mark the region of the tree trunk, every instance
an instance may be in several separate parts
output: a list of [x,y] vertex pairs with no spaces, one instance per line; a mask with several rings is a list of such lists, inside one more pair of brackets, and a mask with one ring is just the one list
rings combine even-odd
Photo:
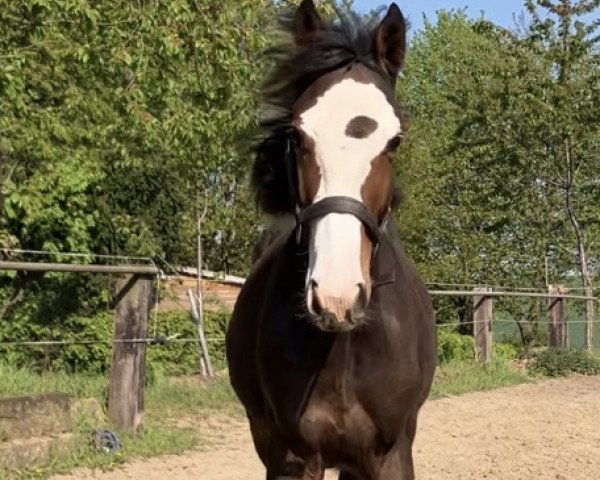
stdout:
[[[594,347],[594,339],[595,305],[595,300],[586,300],[586,319],[585,342],[587,351],[592,351]],[[591,277],[588,277],[586,280],[585,292],[587,297],[592,297],[594,292]]]
[[[202,214],[198,204],[197,208],[197,278],[196,293],[195,298],[190,296],[190,301],[195,303],[198,316],[198,323],[199,333],[201,333],[203,326],[203,300],[202,277],[203,260],[202,239],[202,224],[207,212],[206,193],[204,199],[204,206]],[[205,377],[210,375],[209,360],[205,356],[205,351],[200,347],[199,363],[201,376]],[[192,312],[194,309],[192,306]]]
[[[578,264],[582,285],[587,296],[593,297],[593,286],[592,275],[588,268],[584,235],[574,209],[573,202],[572,193],[574,169],[571,148],[570,138],[566,137],[564,143],[564,155],[567,177],[565,189],[565,194],[566,206],[568,217],[572,225],[576,236]],[[594,318],[594,300],[586,300],[586,315],[585,346],[588,351],[593,350]]]

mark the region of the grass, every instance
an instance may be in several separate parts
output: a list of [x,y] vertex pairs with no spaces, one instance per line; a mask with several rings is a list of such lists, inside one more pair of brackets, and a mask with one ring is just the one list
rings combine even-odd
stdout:
[[39,374],[31,370],[23,368],[17,368],[0,363],[0,396],[23,395],[30,395],[57,391],[62,392],[77,398],[95,397],[101,402],[107,382],[105,377],[98,375],[87,375],[79,373],[50,372],[45,374]]
[[[56,473],[63,473],[82,466],[110,469],[133,458],[184,452],[202,443],[199,433],[190,428],[179,427],[168,420],[193,419],[218,409],[232,415],[240,414],[241,409],[226,377],[219,377],[205,385],[194,378],[167,378],[157,374],[146,391],[146,413],[143,430],[136,436],[128,436],[116,431],[124,447],[118,454],[110,455],[95,451],[90,442],[90,433],[94,428],[111,426],[97,425],[89,418],[78,419],[72,448],[66,453],[56,453],[45,466],[16,471],[0,470],[0,479],[42,479]],[[50,373],[40,375],[25,369],[16,369],[0,364],[0,396],[60,391],[78,398],[94,397],[104,406],[107,377],[78,374]],[[430,396],[432,399],[469,392],[475,390],[487,390],[527,382],[527,375],[516,371],[508,361],[496,360],[486,366],[470,362],[449,363],[439,367]]]
[[473,362],[452,362],[439,366],[430,394],[430,398],[434,399],[447,396],[458,395],[473,391],[489,390],[524,383],[530,380],[525,373],[518,372],[507,360],[497,359],[486,365]]
[[200,441],[196,432],[188,429],[161,426],[147,422],[142,432],[135,436],[129,436],[116,432],[122,445],[122,449],[114,454],[108,454],[97,451],[92,447],[89,440],[91,431],[94,427],[84,420],[78,423],[74,432],[74,436],[68,449],[63,449],[59,452],[53,452],[45,465],[17,470],[11,470],[0,468],[0,478],[8,480],[37,480],[47,478],[54,474],[67,473],[78,467],[88,467],[109,470],[118,466],[133,458],[141,458],[167,454],[181,453],[196,446]]
[[162,418],[183,415],[197,414],[203,411],[212,410],[221,410],[226,409],[232,413],[238,408],[237,400],[227,377],[216,378],[205,385],[201,384],[197,378],[169,379],[161,376],[146,392],[146,399],[149,418]]
[[[205,384],[199,382],[197,378],[189,377],[174,379],[156,373],[150,386],[147,387],[145,396],[146,406],[149,415],[161,418],[178,414],[192,414],[203,410],[218,409],[233,405],[235,401],[235,395],[227,378],[220,376]],[[75,398],[96,398],[101,405],[106,405],[107,377],[100,375],[89,375],[77,373],[51,372],[40,374],[27,369],[19,369],[0,363],[0,396],[29,395],[58,391],[69,395]]]
[[[42,466],[14,471],[0,468],[0,479],[42,479],[57,473],[65,473],[77,467],[90,467],[108,470],[133,458],[141,458],[165,454],[181,453],[203,443],[199,433],[191,428],[174,425],[168,420],[179,418],[193,418],[215,409],[224,410],[233,415],[241,412],[227,378],[219,377],[203,385],[197,378],[184,378],[174,379],[156,375],[151,385],[147,387],[145,396],[146,410],[143,429],[135,435],[127,435],[108,424],[100,425],[90,417],[77,418],[72,444],[67,451],[53,452],[48,462]],[[107,377],[99,375],[71,374],[56,372],[38,374],[26,369],[17,369],[0,363],[0,396],[25,395],[58,391],[69,394],[75,398],[95,398],[101,406],[106,404],[106,393]],[[91,432],[98,428],[108,428],[115,431],[123,447],[117,454],[107,454],[96,451],[90,441]]]

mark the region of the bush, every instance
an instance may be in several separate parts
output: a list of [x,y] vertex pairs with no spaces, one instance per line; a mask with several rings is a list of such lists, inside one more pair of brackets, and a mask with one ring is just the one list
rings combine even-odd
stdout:
[[[0,322],[0,342],[52,340],[83,341],[98,341],[111,340],[113,336],[114,320],[114,312],[102,312],[92,316],[70,315],[60,319],[49,320],[37,317],[33,310],[21,309],[8,321]],[[27,367],[39,371],[56,371],[98,373],[102,374],[109,370],[111,359],[112,345],[107,343],[92,343],[88,344],[58,345],[43,346],[0,345],[0,357],[5,363],[17,367]],[[189,374],[198,371],[199,359],[198,342],[182,343],[173,342],[165,345],[148,345],[147,350],[147,371],[149,381],[157,371],[166,374]],[[148,327],[148,337],[197,338],[197,329],[188,312],[182,311],[160,312],[156,318],[151,314]],[[211,360],[218,366],[225,362],[225,333],[230,314],[226,312],[205,312],[205,330]]]
[[[33,309],[23,308],[8,321],[0,322],[0,342],[39,341],[43,340],[76,342],[84,340],[93,342],[111,339],[113,334],[114,315],[110,312],[102,312],[91,317],[70,315],[63,318],[47,319],[37,316]],[[111,345],[104,343],[90,343],[88,344],[56,345],[0,345],[0,355],[7,364],[18,367],[26,367],[38,371],[77,371],[93,373],[101,373],[107,370],[110,359]]]
[[[438,331],[438,343],[437,347],[438,361],[441,364],[457,361],[465,361],[474,359],[475,351],[475,345],[473,337],[457,333],[446,329],[442,326]],[[493,343],[493,357],[508,360],[512,360],[519,357],[520,352],[519,348],[512,344],[506,343]]]
[[520,355],[521,351],[516,345],[509,343],[493,343],[493,358],[500,358],[506,360],[512,360],[517,359]]
[[455,332],[449,331],[442,327],[438,329],[437,346],[438,362],[441,364],[447,363],[453,361],[461,361],[472,360],[474,357],[474,340],[472,337],[459,334]]
[[600,374],[600,358],[589,354],[586,350],[563,348],[561,349],[548,349],[538,354],[535,358],[531,366],[531,370],[536,373],[547,376],[552,377],[566,376],[570,373],[576,373],[590,375]]
[[[174,343],[163,346],[149,346],[147,364],[152,366],[166,374],[180,375],[193,373],[199,371],[199,362],[198,343],[193,342],[189,343]],[[225,335],[230,313],[226,312],[205,312],[204,319],[204,328],[211,360],[217,367],[225,363]],[[164,312],[158,315],[156,333],[157,337],[165,337],[176,336],[180,338],[197,338],[197,329],[188,312],[182,311]],[[154,335],[153,319],[150,324],[149,337]]]

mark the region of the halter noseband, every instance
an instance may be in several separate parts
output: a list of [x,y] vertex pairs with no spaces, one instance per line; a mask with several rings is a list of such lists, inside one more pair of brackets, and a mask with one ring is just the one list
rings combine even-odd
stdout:
[[323,199],[299,211],[297,215],[297,228],[301,229],[302,225],[309,223],[326,215],[331,213],[348,214],[355,216],[365,227],[373,243],[374,249],[377,248],[382,239],[383,233],[387,218],[380,224],[378,220],[363,203],[351,197],[343,196],[331,196]]

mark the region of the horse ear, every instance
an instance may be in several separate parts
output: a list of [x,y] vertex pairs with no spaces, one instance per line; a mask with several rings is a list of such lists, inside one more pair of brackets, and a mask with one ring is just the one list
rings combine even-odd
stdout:
[[304,46],[308,44],[312,41],[313,34],[323,28],[323,23],[318,13],[312,0],[303,0],[297,8],[294,23],[294,36],[296,44],[300,46]]
[[375,38],[375,49],[376,57],[388,73],[394,78],[398,75],[403,65],[404,61],[406,45],[406,23],[399,7],[393,2],[388,10],[386,15],[381,22],[377,30]]

